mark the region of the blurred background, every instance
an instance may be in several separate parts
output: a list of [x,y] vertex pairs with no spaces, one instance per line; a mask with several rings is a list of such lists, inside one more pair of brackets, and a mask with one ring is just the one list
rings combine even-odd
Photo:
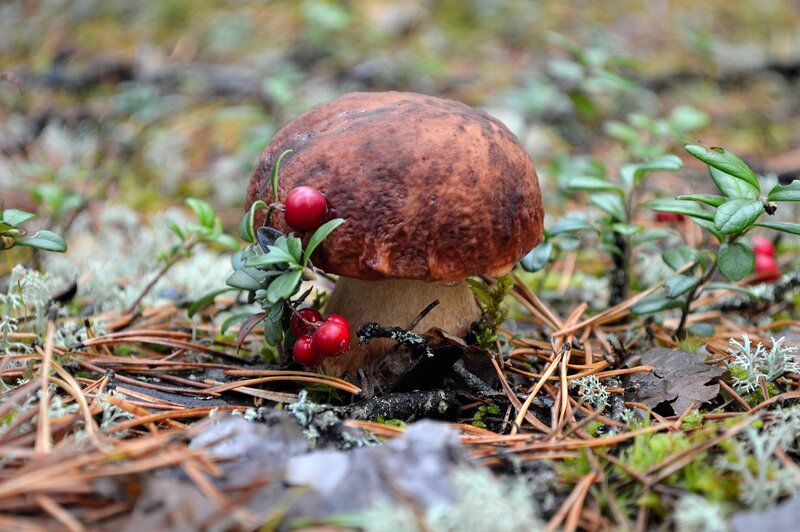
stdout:
[[[230,229],[239,221],[246,185],[259,154],[279,127],[314,104],[353,90],[409,90],[453,98],[485,108],[504,121],[521,139],[535,161],[545,193],[549,222],[571,205],[564,183],[573,175],[616,172],[621,164],[676,152],[688,165],[686,170],[662,178],[679,194],[701,166],[688,161],[680,146],[687,141],[724,146],[741,156],[768,180],[789,179],[800,174],[800,2],[781,0],[670,0],[563,1],[483,0],[299,0],[295,1],[239,0],[4,0],[0,12],[0,203],[40,214],[37,222],[66,236],[73,265],[62,267],[64,276],[78,275],[91,259],[98,260],[97,244],[107,253],[123,248],[129,268],[115,274],[131,276],[131,262],[155,258],[169,236],[162,217],[179,217],[185,197],[209,200]],[[81,235],[91,235],[93,243],[82,248]],[[87,261],[75,267],[83,248]]]

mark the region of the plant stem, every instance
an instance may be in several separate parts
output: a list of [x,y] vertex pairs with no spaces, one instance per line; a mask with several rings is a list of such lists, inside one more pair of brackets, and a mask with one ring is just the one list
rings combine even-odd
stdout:
[[143,289],[123,314],[132,314],[142,300],[162,277],[182,258],[199,242],[193,238],[189,238],[169,259]]
[[703,286],[709,282],[716,271],[717,263],[715,258],[708,270],[705,273],[698,284],[694,288],[690,290],[682,307],[682,315],[678,326],[674,334],[674,338],[677,340],[683,340],[686,336],[686,325],[690,312],[690,308],[692,303],[702,290]]
[[621,252],[612,254],[613,268],[610,274],[610,286],[609,305],[612,307],[626,300],[629,292],[630,270],[630,248],[628,240],[624,235],[614,232],[614,244]]

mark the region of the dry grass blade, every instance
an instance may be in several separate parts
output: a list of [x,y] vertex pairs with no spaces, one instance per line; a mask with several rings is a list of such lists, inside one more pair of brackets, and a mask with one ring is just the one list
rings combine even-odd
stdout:
[[549,376],[553,374],[558,367],[565,353],[562,350],[547,367],[541,378],[532,388],[524,403],[521,404],[511,429],[510,433],[512,435],[516,434],[526,416],[532,402],[546,381]]
[[217,385],[210,388],[205,389],[205,394],[218,394],[244,386],[250,386],[263,383],[287,381],[312,383],[331,387],[349,393],[356,395],[361,394],[361,389],[354,385],[340,379],[333,379],[323,375],[313,374],[297,374],[298,372],[288,372],[289,374],[264,377],[250,379]]
[[81,532],[87,529],[73,516],[66,510],[55,502],[53,499],[46,495],[42,494],[35,495],[36,502],[49,514],[52,516],[68,530],[71,532]]
[[580,514],[580,510],[582,506],[590,485],[595,481],[596,473],[592,472],[582,478],[575,487],[567,499],[564,501],[559,509],[548,522],[545,528],[546,532],[555,532],[569,514],[568,521],[564,528],[566,530],[576,530],[577,518]]
[[39,393],[39,408],[35,449],[37,453],[42,454],[49,453],[52,447],[52,439],[49,415],[49,376],[51,367],[53,350],[53,340],[55,332],[55,322],[52,320],[48,320],[41,366],[40,369],[41,377],[41,381]]

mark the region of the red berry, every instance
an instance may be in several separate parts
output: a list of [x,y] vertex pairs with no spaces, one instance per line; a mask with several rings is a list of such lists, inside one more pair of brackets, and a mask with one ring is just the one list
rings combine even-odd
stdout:
[[290,190],[286,196],[285,201],[285,220],[288,226],[297,231],[302,232],[307,232],[315,230],[323,223],[327,210],[327,205],[326,200],[322,193],[312,187],[304,186],[299,186]]
[[[332,321],[330,319],[325,321],[315,332],[313,336],[313,349],[323,357],[336,356],[342,353],[348,348],[350,340],[349,326],[347,324],[343,317],[341,319],[337,318]],[[341,320],[344,320],[343,324]]]
[[306,366],[312,366],[318,364],[323,357],[320,353],[315,350],[313,346],[313,340],[311,335],[306,335],[298,338],[295,343],[293,349],[293,353],[294,357],[297,362]]
[[304,322],[316,323],[320,323],[323,321],[319,312],[312,308],[304,308],[299,310],[298,310],[296,314],[293,314],[290,320],[290,327],[295,336],[300,337],[310,333],[314,327]]
[[347,319],[343,316],[338,314],[332,314],[327,317],[325,321],[328,322],[340,323],[340,324],[349,329],[349,323]]
[[775,258],[769,255],[763,254],[757,254],[755,257],[755,270],[759,275],[760,280],[765,281],[774,281],[781,277],[781,273]]
[[752,242],[752,248],[753,252],[757,255],[766,255],[774,257],[775,253],[775,248],[773,243],[768,239],[764,237],[760,236],[754,236]]
[[685,219],[684,215],[678,213],[664,212],[656,212],[655,218],[657,222],[670,223],[679,222]]

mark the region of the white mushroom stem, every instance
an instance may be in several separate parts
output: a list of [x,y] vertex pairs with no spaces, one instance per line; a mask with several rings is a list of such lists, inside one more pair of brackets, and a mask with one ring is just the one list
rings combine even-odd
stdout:
[[347,371],[354,373],[359,368],[366,368],[383,355],[395,344],[391,339],[375,339],[365,346],[359,346],[355,333],[365,323],[374,322],[386,327],[396,327],[407,328],[423,309],[435,300],[440,302],[414,327],[413,332],[422,334],[434,327],[457,336],[465,337],[471,323],[479,319],[481,314],[473,293],[466,283],[444,284],[410,280],[366,281],[340,276],[325,308],[325,315],[340,314],[346,317],[350,323],[351,337],[350,349],[342,355],[328,360],[324,364],[326,369],[340,375]]

